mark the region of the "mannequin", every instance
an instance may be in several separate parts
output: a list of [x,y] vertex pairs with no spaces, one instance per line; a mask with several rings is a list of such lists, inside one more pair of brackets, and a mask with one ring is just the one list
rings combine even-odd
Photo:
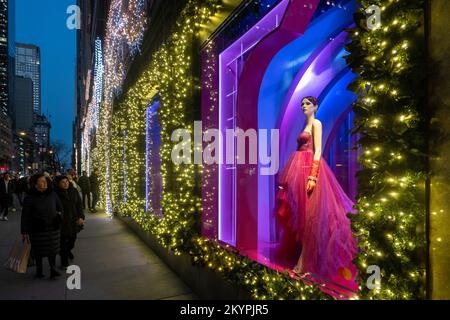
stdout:
[[357,286],[355,282],[356,270],[352,263],[357,251],[357,244],[352,234],[348,212],[355,214],[353,203],[344,192],[329,166],[322,157],[322,135],[323,129],[321,121],[316,118],[316,113],[319,107],[317,99],[313,97],[304,97],[301,104],[302,111],[306,118],[306,124],[304,129],[297,138],[298,146],[297,150],[291,155],[279,177],[279,190],[277,196],[277,208],[276,217],[281,230],[281,238],[278,256],[283,255],[288,256],[300,246],[301,252],[292,271],[295,275],[302,275],[308,272],[340,283],[350,282],[351,287]]

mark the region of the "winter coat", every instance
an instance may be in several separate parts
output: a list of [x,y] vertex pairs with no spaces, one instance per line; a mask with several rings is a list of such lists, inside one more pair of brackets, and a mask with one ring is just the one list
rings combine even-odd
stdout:
[[82,190],[83,193],[89,193],[91,192],[91,188],[90,183],[88,176],[81,176],[78,180],[78,184]]
[[99,184],[98,177],[94,172],[89,178],[91,190],[92,193],[94,193],[98,194],[99,192]]
[[60,231],[63,209],[60,201],[56,193],[49,189],[42,193],[32,188],[29,193],[24,199],[21,220],[21,234],[28,234],[30,238],[32,251],[35,256],[45,257],[58,254],[60,250]]
[[20,181],[20,179],[15,178],[10,181],[13,182],[14,188],[13,192],[17,194],[21,194],[22,193],[22,189]]
[[6,190],[6,186],[5,181],[4,179],[0,179],[0,206],[11,206],[13,202],[13,195],[15,188],[13,179],[8,182],[8,190]]
[[84,220],[85,216],[83,212],[82,203],[81,199],[77,190],[69,183],[69,189],[65,190],[66,189],[57,188],[57,193],[62,205],[64,214],[63,215],[61,230],[61,235],[65,237],[72,237],[76,236],[78,229],[77,222],[80,218]]
[[30,191],[29,181],[29,177],[24,177],[19,180],[19,188],[18,192],[23,193],[29,193]]

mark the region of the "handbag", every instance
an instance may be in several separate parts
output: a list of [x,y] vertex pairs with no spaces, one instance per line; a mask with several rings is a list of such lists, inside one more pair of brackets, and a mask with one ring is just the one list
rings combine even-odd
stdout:
[[31,245],[28,239],[24,241],[17,241],[11,250],[8,258],[3,265],[8,269],[14,272],[23,274],[27,272],[28,262],[30,255]]
[[80,224],[76,223],[76,233],[77,233],[81,232],[84,228],[84,224]]

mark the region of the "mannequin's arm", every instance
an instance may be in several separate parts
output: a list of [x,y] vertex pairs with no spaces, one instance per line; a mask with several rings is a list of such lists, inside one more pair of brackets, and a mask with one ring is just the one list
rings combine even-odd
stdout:
[[314,149],[314,160],[320,160],[320,159],[322,152],[322,126],[321,121],[317,120],[314,123],[312,131],[313,129]]

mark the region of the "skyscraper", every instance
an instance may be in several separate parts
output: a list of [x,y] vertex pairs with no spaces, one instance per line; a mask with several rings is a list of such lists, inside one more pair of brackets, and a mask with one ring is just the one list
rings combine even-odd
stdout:
[[35,142],[37,146],[42,147],[48,149],[50,146],[50,133],[51,125],[50,123],[44,115],[37,115],[35,120],[34,123]]
[[8,109],[10,116],[14,111],[15,87],[15,44],[15,38],[16,40],[15,33],[15,0],[8,0],[8,93]]
[[6,116],[8,109],[8,86],[9,82],[8,75],[8,15],[8,0],[0,0],[0,18],[1,22],[0,27],[0,112],[3,112]]
[[40,48],[34,45],[16,43],[16,75],[28,78],[33,81],[33,110],[36,115],[41,115],[41,76],[40,53]]
[[13,85],[14,73],[11,64],[14,58],[15,35],[14,32],[14,5],[13,1],[4,0],[0,0],[0,87],[0,169],[9,170],[12,162],[12,122],[10,116],[12,109],[13,101],[14,97],[13,92]]
[[22,132],[33,133],[33,83],[31,79],[22,77],[15,76],[15,91],[14,110],[14,114],[15,130],[18,132]]
[[34,132],[35,138],[34,142],[35,148],[34,152],[35,154],[35,161],[38,165],[38,169],[47,169],[50,164],[51,160],[50,147],[50,134],[51,124],[44,115],[35,115],[34,128]]

